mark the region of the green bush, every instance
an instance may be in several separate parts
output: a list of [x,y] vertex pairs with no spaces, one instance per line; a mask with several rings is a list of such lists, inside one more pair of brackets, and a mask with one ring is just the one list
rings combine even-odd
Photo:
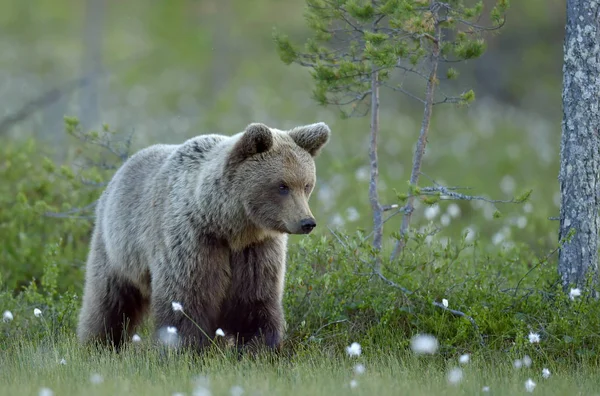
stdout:
[[33,140],[26,141],[10,141],[0,148],[0,234],[2,245],[0,252],[0,271],[5,287],[16,293],[32,280],[39,279],[42,274],[45,257],[43,247],[60,239],[60,255],[56,257],[57,265],[64,269],[64,276],[58,284],[58,291],[65,291],[68,285],[79,283],[82,278],[82,267],[91,224],[88,218],[60,218],[45,216],[49,212],[67,212],[78,204],[85,205],[93,201],[99,192],[82,186],[69,166],[59,167],[43,153],[43,149]]

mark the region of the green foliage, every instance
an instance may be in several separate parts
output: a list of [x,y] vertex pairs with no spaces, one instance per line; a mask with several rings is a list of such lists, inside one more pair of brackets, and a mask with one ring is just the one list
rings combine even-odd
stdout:
[[[411,233],[402,257],[402,266],[389,271],[384,261],[384,280],[374,273],[371,264],[375,253],[363,234],[359,232],[352,235],[338,233],[325,236],[306,236],[290,246],[284,303],[288,327],[286,349],[298,352],[307,346],[343,353],[343,348],[356,340],[371,354],[396,352],[403,353],[408,349],[410,338],[417,333],[431,333],[440,341],[442,358],[452,357],[462,352],[528,354],[537,360],[585,361],[594,362],[599,351],[592,330],[600,326],[600,301],[582,296],[572,300],[563,292],[549,255],[542,257],[521,243],[501,250],[488,248],[477,241],[467,242],[464,238],[444,244],[428,240],[428,232]],[[61,242],[46,244],[43,254],[43,272],[39,283],[32,281],[17,295],[7,290],[4,283],[0,284],[0,306],[12,312],[14,319],[0,324],[0,344],[4,349],[15,338],[26,334],[30,340],[52,339],[62,332],[74,332],[81,290],[78,284],[61,293],[58,286],[64,279],[65,268],[60,268]],[[477,328],[467,319],[433,305],[443,299],[449,300],[449,308],[463,312],[475,320]],[[529,332],[539,333],[541,344],[531,344],[528,339]],[[35,307],[43,312],[39,318],[32,313]]]
[[0,238],[3,242],[3,247],[0,251],[0,274],[4,282],[4,287],[15,292],[24,287],[24,282],[41,277],[45,258],[42,247],[59,239],[61,252],[56,265],[62,268],[69,268],[59,289],[64,292],[64,286],[81,279],[80,262],[84,256],[85,244],[88,239],[90,224],[86,219],[47,217],[46,213],[66,212],[79,203],[89,204],[95,197],[98,192],[84,187],[76,178],[72,168],[67,166],[59,166],[43,154],[42,149],[33,139],[21,142],[9,142],[0,147],[0,156],[3,160],[0,164],[0,230]]
[[[379,2],[364,0],[308,0],[305,15],[308,27],[315,33],[306,43],[304,53],[295,49],[288,37],[276,32],[273,36],[280,59],[286,64],[296,63],[314,70],[311,74],[316,85],[313,96],[319,104],[350,105],[353,113],[359,104],[369,98],[371,75],[377,70],[379,82],[384,83],[394,76],[390,73],[407,61],[418,75],[426,75],[428,71],[417,72],[422,68],[428,69],[427,64],[439,47],[442,58],[453,58],[454,62],[480,57],[487,47],[481,35],[486,29],[474,23],[483,15],[484,6],[481,1],[469,7],[461,0],[429,6],[429,2],[420,0],[391,0]],[[498,16],[504,13],[509,5],[506,1],[499,0],[494,8]],[[341,65],[355,65],[359,72],[351,74],[343,73]],[[455,69],[448,69],[447,79],[455,79],[459,76]],[[460,99],[464,105],[474,99],[474,95]],[[497,17],[491,29],[499,28],[500,24]]]
[[[318,345],[322,348],[341,347],[355,340],[370,350],[387,353],[391,350],[407,348],[410,337],[419,332],[434,334],[440,341],[443,356],[455,356],[462,351],[494,351],[529,355],[536,359],[565,359],[595,361],[598,350],[590,330],[600,325],[600,301],[583,297],[573,301],[563,293],[555,269],[547,257],[538,258],[535,252],[520,244],[506,250],[492,252],[477,243],[468,243],[463,239],[444,245],[435,242],[428,245],[425,233],[415,233],[411,238],[399,269],[396,265],[386,278],[411,292],[403,291],[376,276],[370,266],[373,261],[363,234],[350,235],[339,234],[331,237],[308,237],[291,249],[285,302],[290,338],[296,342]],[[475,319],[478,329],[468,320],[433,305],[443,299],[449,300],[449,308],[461,311]],[[531,344],[528,339],[529,332],[541,334],[541,344]]]
[[[23,337],[32,340],[52,339],[66,329],[74,330],[80,302],[75,289],[79,290],[76,283],[71,281],[69,271],[59,264],[65,259],[60,255],[65,253],[61,241],[56,242],[50,242],[41,250],[39,267],[42,271],[41,279],[31,278],[28,283],[20,292],[15,294],[8,288],[4,279],[0,276],[0,306],[3,312],[9,311],[13,317],[11,321],[5,320],[0,325],[0,344],[4,350],[13,339]],[[34,310],[40,310],[41,314],[35,315]]]

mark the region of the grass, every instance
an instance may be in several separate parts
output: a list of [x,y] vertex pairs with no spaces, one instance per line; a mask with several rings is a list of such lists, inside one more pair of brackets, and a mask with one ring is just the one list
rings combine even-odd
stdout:
[[[530,377],[537,385],[533,394],[556,395],[592,394],[600,385],[596,367],[587,366],[564,368],[549,366],[552,374],[547,380],[541,377],[542,366],[536,361],[528,368],[514,369],[511,356],[503,354],[484,356],[475,355],[463,366],[463,381],[454,385],[448,383],[447,376],[448,370],[459,365],[457,359],[444,360],[439,356],[417,356],[408,351],[373,354],[364,349],[361,356],[355,357],[313,346],[298,350],[286,357],[263,354],[255,358],[245,357],[239,360],[230,355],[226,357],[210,352],[202,356],[186,353],[176,354],[158,348],[145,341],[131,345],[119,354],[106,350],[94,350],[79,346],[73,335],[67,335],[60,339],[35,342],[24,338],[16,339],[0,356],[0,395],[37,395],[42,388],[50,388],[54,395],[172,395],[178,392],[189,395],[229,395],[233,386],[242,387],[244,395],[412,395],[459,395],[484,394],[482,387],[488,386],[492,395],[526,394],[525,381]],[[355,374],[353,368],[356,363],[364,364],[366,371],[362,374]],[[102,382],[96,384],[91,378],[96,374],[102,377]],[[212,393],[202,393],[197,389],[198,383]],[[350,384],[354,378],[358,385],[351,389]],[[65,359],[66,364],[60,364],[61,359]]]

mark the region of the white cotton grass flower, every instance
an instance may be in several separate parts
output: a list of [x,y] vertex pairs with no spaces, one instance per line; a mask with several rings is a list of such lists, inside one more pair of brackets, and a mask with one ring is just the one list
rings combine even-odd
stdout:
[[349,356],[360,356],[362,351],[361,348],[360,344],[356,342],[353,342],[350,346],[346,347],[346,351]]
[[201,375],[194,376],[193,383],[196,388],[209,388],[210,386],[210,379],[208,376],[199,374]]
[[40,389],[38,395],[41,396],[52,396],[54,395],[53,391],[49,388],[48,388],[45,387]]
[[164,327],[160,329],[159,329],[158,333],[160,341],[163,343],[168,346],[174,346],[178,343],[179,339],[179,337],[177,333],[177,329],[176,327],[168,326],[169,327]]
[[449,304],[447,299],[442,299],[442,305],[447,308]]
[[569,296],[571,300],[573,300],[577,297],[581,296],[581,290],[578,288],[571,288],[570,291]]
[[442,214],[442,216],[440,218],[440,222],[442,226],[447,227],[451,222],[451,217],[447,214]]
[[461,212],[459,205],[455,204],[457,203],[453,203],[449,205],[447,209],[447,213],[453,218],[455,218],[459,216]]
[[462,364],[467,364],[470,360],[470,355],[468,354],[464,354],[459,357],[459,363]]
[[525,383],[525,388],[527,392],[533,392],[536,386],[536,384],[530,377]]
[[201,386],[198,386],[193,390],[192,395],[195,396],[211,396],[212,394],[209,388]]
[[218,328],[215,333],[216,335],[217,336],[224,337],[225,335],[224,331],[220,328]]
[[35,308],[34,311],[34,316],[39,318],[40,317],[42,316],[42,312],[39,308]]
[[141,342],[141,338],[138,334],[134,334],[132,337],[132,341],[135,343],[137,343]]
[[529,340],[529,342],[533,344],[534,343],[539,343],[541,339],[539,334],[538,333],[530,332],[528,336]]
[[358,384],[357,380],[353,379],[350,382],[350,388],[354,389],[355,388],[359,385]]
[[489,386],[485,386],[483,387],[482,388],[482,392],[486,393],[490,392],[490,388]]
[[3,322],[7,323],[12,321],[14,318],[12,312],[9,311],[9,310],[5,310],[3,314]]
[[530,356],[526,355],[525,355],[522,360],[524,366],[526,367],[530,367],[532,363],[532,360]]
[[241,386],[237,385],[235,385],[231,387],[229,391],[230,396],[241,396],[244,394],[244,390]]
[[195,388],[192,393],[192,396],[211,396],[212,394],[209,388],[199,386]]
[[59,363],[59,364],[64,365],[68,364],[67,363],[66,359],[62,358]]
[[551,375],[551,373],[549,369],[547,368],[543,368],[542,373],[542,377],[545,379],[549,378]]
[[523,364],[522,360],[518,359],[513,362],[513,367],[517,369],[520,369],[521,368]]
[[463,372],[461,368],[457,367],[455,367],[450,370],[447,374],[447,379],[450,384],[457,384],[462,381],[463,377]]
[[173,311],[183,311],[183,308],[181,303],[177,302],[172,302],[172,307]]
[[440,209],[438,205],[436,203],[435,205],[429,206],[425,209],[424,214],[425,218],[428,220],[432,220],[440,213]]
[[364,365],[359,363],[354,366],[354,373],[358,375],[361,375],[365,373],[366,369]]
[[101,383],[105,380],[104,379],[100,374],[96,373],[95,373],[90,376],[90,381],[92,384],[96,384],[96,385]]
[[419,354],[434,354],[437,352],[439,345],[438,340],[433,336],[429,334],[418,334],[411,339],[411,348],[414,353]]

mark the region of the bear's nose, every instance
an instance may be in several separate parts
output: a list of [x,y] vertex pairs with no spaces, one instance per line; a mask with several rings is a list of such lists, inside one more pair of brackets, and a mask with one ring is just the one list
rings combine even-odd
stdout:
[[301,228],[303,232],[308,234],[309,233],[316,227],[316,223],[314,219],[310,218],[309,219],[305,219],[300,221]]

